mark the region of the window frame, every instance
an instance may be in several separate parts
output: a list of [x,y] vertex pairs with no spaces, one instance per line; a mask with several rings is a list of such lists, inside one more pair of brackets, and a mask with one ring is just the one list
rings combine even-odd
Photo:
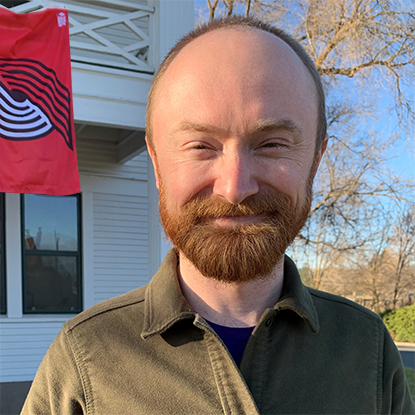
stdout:
[[[83,311],[83,286],[82,263],[82,202],[81,193],[59,197],[77,197],[77,223],[78,245],[78,251],[64,251],[42,250],[26,250],[25,237],[25,194],[21,194],[20,200],[21,204],[21,241],[22,263],[22,311],[24,315],[42,314],[57,315],[77,314]],[[25,310],[26,299],[25,296],[25,262],[27,251],[29,255],[50,256],[50,257],[61,256],[77,257],[78,284],[77,285],[79,307],[77,310],[57,311],[31,310]],[[37,195],[41,197],[46,195]]]
[[2,258],[0,269],[0,288],[4,294],[4,301],[2,308],[0,304],[0,315],[7,314],[7,289],[6,266],[6,248],[5,215],[5,193],[0,192],[0,219],[1,223],[0,236],[0,255]]

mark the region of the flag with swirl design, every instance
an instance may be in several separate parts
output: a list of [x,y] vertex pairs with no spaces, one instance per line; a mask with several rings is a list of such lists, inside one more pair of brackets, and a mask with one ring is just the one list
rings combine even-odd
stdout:
[[72,99],[68,14],[66,9],[48,8],[26,14],[19,14],[0,7],[0,192],[64,195],[79,193],[80,187],[76,153]]

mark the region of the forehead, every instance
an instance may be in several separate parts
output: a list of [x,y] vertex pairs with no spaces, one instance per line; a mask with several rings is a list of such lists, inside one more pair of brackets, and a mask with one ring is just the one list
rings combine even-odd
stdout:
[[[276,77],[274,82],[278,82],[278,75],[285,75],[288,79],[299,78],[307,78],[308,88],[315,92],[314,80],[301,60],[290,46],[274,34],[256,28],[232,26],[215,30],[200,36],[185,46],[172,61],[160,81],[165,88],[170,82],[175,82],[190,72],[202,80],[203,74],[223,74],[227,72],[231,77],[236,71],[241,63],[246,72],[251,79],[260,74],[264,75],[270,73]],[[240,76],[242,71],[238,71]]]
[[[304,105],[298,105],[305,102],[309,110],[310,106],[317,117],[316,95],[314,82],[306,67],[290,46],[273,34],[258,29],[250,28],[231,27],[218,29],[203,35],[186,45],[177,55],[165,72],[158,85],[153,105],[155,114],[174,111],[181,112],[188,110],[196,113],[198,108],[204,115],[207,109],[211,110],[215,108],[234,116],[241,113],[240,109],[249,104],[257,109],[258,113],[266,108],[270,111],[274,108],[286,108],[302,112]],[[158,121],[164,121],[155,115],[154,128]]]

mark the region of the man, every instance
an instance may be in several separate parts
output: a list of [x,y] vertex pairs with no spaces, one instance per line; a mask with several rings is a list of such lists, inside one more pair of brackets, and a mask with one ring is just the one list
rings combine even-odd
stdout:
[[43,361],[23,409],[24,414],[259,414],[377,414],[414,412],[399,354],[381,321],[375,314],[347,300],[303,287],[294,263],[283,254],[305,222],[310,208],[312,183],[327,144],[324,96],[320,80],[313,64],[299,45],[282,32],[259,22],[238,17],[212,23],[191,33],[172,50],[155,77],[148,104],[147,133],[148,150],[154,165],[160,197],[160,215],[166,233],[175,245],[148,286],[95,306],[66,323]]

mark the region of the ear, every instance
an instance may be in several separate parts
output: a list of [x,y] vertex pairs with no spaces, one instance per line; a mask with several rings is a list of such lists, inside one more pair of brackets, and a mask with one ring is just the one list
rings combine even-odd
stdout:
[[324,153],[325,153],[328,143],[329,136],[326,134],[324,141],[319,151],[315,157],[314,163],[313,166],[313,173],[312,171],[313,178],[314,178],[316,174],[322,158]]
[[159,175],[158,166],[155,152],[150,144],[147,136],[146,135],[145,140],[147,146],[147,150],[149,154],[153,165],[155,176],[156,182],[156,186],[158,190],[160,190],[160,186]]

